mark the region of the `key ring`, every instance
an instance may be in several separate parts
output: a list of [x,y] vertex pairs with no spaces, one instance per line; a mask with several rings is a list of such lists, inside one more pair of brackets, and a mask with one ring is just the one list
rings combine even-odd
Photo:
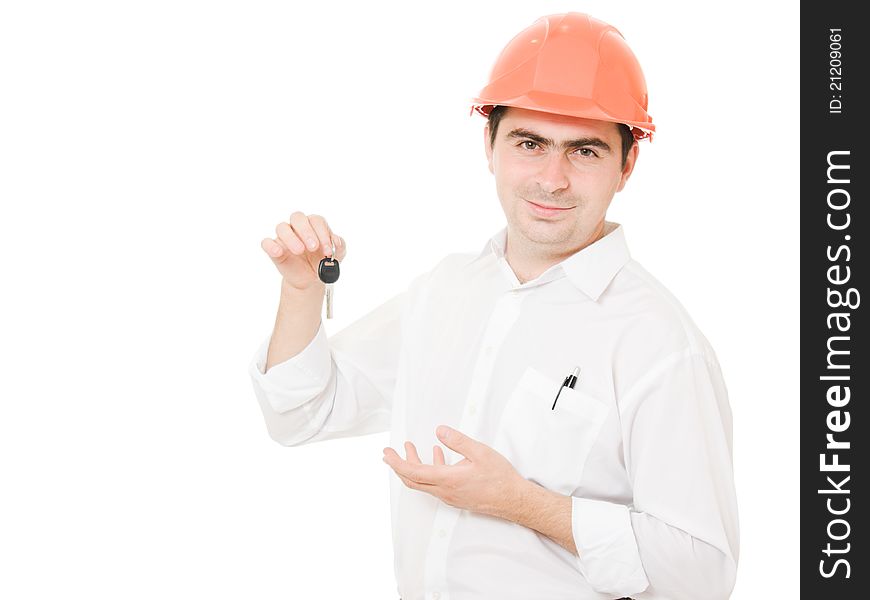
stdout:
[[336,252],[336,248],[334,240],[331,239],[332,252],[330,256],[330,261],[334,260],[335,252]]

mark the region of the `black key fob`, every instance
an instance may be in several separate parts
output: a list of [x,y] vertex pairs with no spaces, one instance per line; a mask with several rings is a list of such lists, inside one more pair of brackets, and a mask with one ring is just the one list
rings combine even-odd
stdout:
[[338,260],[334,258],[325,257],[319,262],[318,273],[320,280],[326,284],[330,284],[334,283],[338,280],[340,273]]

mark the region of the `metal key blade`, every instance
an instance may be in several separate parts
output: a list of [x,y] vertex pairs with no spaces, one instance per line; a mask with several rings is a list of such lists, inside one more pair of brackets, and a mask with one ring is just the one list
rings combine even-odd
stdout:
[[333,318],[333,294],[334,296],[333,284],[326,284],[326,315],[327,319]]

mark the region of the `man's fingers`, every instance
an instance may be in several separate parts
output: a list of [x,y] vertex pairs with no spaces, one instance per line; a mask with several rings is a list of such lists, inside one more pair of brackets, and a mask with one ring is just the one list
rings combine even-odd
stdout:
[[405,441],[404,445],[408,462],[416,463],[417,464],[421,464],[422,462],[413,443],[409,441]]
[[418,480],[412,479],[393,469],[393,471],[406,486],[412,489],[423,491],[427,493],[434,494],[437,489],[438,491],[438,485]]
[[271,258],[276,259],[280,259],[284,252],[283,246],[274,240],[270,238],[266,238],[261,241],[261,247]]
[[336,246],[336,257],[339,261],[343,260],[345,256],[347,251],[344,239],[340,236],[338,236],[333,233],[332,236]]
[[479,446],[479,442],[457,430],[447,426],[441,425],[436,428],[436,436],[441,440],[444,445],[467,458],[475,458],[477,454]]
[[432,494],[437,486],[425,483],[412,480],[405,477],[397,473],[397,475],[408,488],[423,491]]
[[289,221],[289,224],[293,231],[303,243],[308,251],[314,253],[322,243],[319,241],[318,236],[311,224],[310,219],[304,213],[297,211],[292,214]]
[[286,222],[281,222],[276,227],[277,240],[284,244],[284,247],[288,249],[293,255],[301,255],[305,250],[304,246],[301,240]]
[[442,482],[447,473],[444,469],[440,469],[434,465],[429,465],[421,462],[413,444],[409,447],[410,442],[406,442],[405,447],[408,454],[408,460],[403,459],[396,451],[389,447],[384,449],[384,456],[383,460],[400,476],[420,484],[428,484],[437,486]]
[[318,243],[320,244],[322,253],[327,256],[331,256],[333,251],[332,246],[333,238],[332,233],[324,217],[314,214],[308,216],[308,220],[318,238]]
[[[280,223],[276,228],[277,236],[275,240],[284,243],[284,252],[288,251],[295,255],[301,255],[307,252],[319,257],[333,255],[333,244],[335,258],[342,261],[347,253],[345,240],[333,232],[324,217],[315,214],[306,215],[300,211],[293,212],[287,222]],[[269,254],[268,246],[263,249]]]
[[445,457],[443,451],[440,446],[436,445],[433,448],[433,464],[437,466],[445,466]]

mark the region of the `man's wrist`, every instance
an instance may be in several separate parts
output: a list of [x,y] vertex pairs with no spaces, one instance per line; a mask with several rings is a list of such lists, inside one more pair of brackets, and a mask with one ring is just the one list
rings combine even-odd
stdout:
[[298,287],[290,283],[285,279],[282,278],[281,283],[281,291],[282,295],[288,295],[295,296],[312,294],[313,295],[323,294],[325,290],[325,284],[318,279],[306,287]]
[[508,494],[501,518],[534,530],[548,537],[575,555],[577,551],[573,540],[572,519],[572,497],[549,490],[531,481],[520,478],[513,487],[512,493]]

